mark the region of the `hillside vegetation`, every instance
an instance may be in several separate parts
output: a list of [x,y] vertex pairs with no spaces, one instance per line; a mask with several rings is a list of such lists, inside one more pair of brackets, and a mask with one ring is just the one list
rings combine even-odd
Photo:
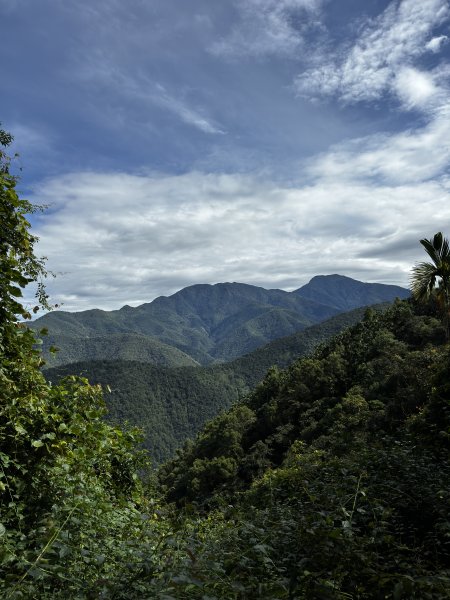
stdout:
[[[134,360],[168,366],[182,366],[200,363],[204,365],[229,361],[246,354],[278,338],[290,335],[339,313],[363,306],[408,296],[410,292],[397,286],[363,283],[338,275],[315,277],[310,283],[294,292],[271,290],[239,283],[224,283],[213,285],[196,285],[188,287],[169,297],[160,297],[150,303],[134,308],[127,306],[115,311],[90,310],[78,313],[55,311],[36,320],[30,326],[37,332],[43,328],[47,330],[42,350],[49,367],[90,360]],[[60,349],[55,356],[49,351],[53,346]]]
[[[107,360],[126,361],[135,361],[168,367],[193,366],[198,366],[197,362],[187,354],[174,347],[163,343],[154,338],[136,333],[112,333],[108,335],[100,336],[77,337],[62,334],[55,335],[48,333],[42,336],[42,352],[46,362],[44,366],[45,369],[83,361]],[[57,348],[58,352],[51,352],[51,348]]]
[[185,571],[198,580],[196,598],[206,589],[216,598],[422,598],[450,598],[450,526],[448,509],[450,504],[450,353],[441,321],[412,303],[400,302],[383,314],[369,312],[362,322],[337,336],[330,343],[281,372],[273,369],[250,396],[210,422],[202,432],[159,471],[167,499],[192,510],[193,504],[210,516],[199,518],[201,525],[195,540],[195,559]]
[[[44,374],[49,381],[58,382],[66,375],[79,375],[85,377],[93,384],[102,384],[110,419],[116,423],[129,422],[142,428],[144,432],[144,445],[149,451],[153,463],[157,464],[173,456],[175,450],[188,438],[195,436],[205,422],[247,394],[255,385],[261,381],[271,366],[285,367],[297,357],[305,355],[338,332],[362,319],[366,309],[358,309],[342,314],[290,336],[279,339],[232,362],[208,367],[168,368],[135,361],[85,361],[44,370]],[[387,305],[379,305],[380,310]]]

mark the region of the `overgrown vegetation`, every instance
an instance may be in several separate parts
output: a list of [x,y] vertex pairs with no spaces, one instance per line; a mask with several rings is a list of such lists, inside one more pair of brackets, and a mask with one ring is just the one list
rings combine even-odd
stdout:
[[[143,530],[141,509],[147,505],[137,472],[145,467],[143,456],[133,450],[139,438],[135,430],[125,431],[108,425],[103,418],[105,410],[100,388],[90,386],[84,379],[70,378],[58,386],[48,385],[40,371],[42,360],[36,349],[34,334],[19,319],[30,319],[30,311],[21,303],[22,289],[29,283],[38,281],[37,302],[47,307],[47,299],[41,278],[45,276],[44,263],[34,255],[35,237],[30,234],[26,214],[35,210],[31,204],[19,198],[16,192],[16,178],[10,174],[8,161],[4,158],[0,172],[0,203],[1,225],[0,248],[0,503],[0,594],[2,598],[95,597],[108,587],[121,584],[118,578],[128,558],[133,556],[135,572],[140,567],[129,544],[135,545]],[[5,145],[11,142],[1,131],[0,141]]]
[[[133,450],[140,434],[107,424],[100,389],[72,376],[53,386],[40,373],[41,360],[32,332],[19,321],[29,315],[21,300],[22,287],[44,275],[44,264],[35,257],[26,215],[33,207],[18,197],[6,162],[0,173],[1,238],[0,405],[0,596],[9,599],[186,599],[209,600],[446,599],[450,598],[450,349],[439,309],[432,296],[427,304],[401,300],[383,314],[369,310],[363,320],[283,371],[274,368],[250,395],[208,423],[202,432],[159,471],[159,483],[146,478],[146,457]],[[46,303],[45,288],[39,287],[40,300]],[[0,130],[0,143],[10,142]]]

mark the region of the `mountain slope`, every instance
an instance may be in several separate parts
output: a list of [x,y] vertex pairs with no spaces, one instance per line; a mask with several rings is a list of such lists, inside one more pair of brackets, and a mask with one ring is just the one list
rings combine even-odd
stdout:
[[[195,558],[183,572],[183,580],[190,583],[194,577],[202,584],[194,598],[204,598],[206,594],[219,598],[241,598],[290,599],[417,599],[450,600],[449,492],[450,488],[449,431],[450,349],[439,313],[402,301],[381,316],[370,312],[362,322],[337,337],[309,357],[298,360],[284,372],[272,371],[253,393],[205,426],[201,433],[158,472],[169,500],[188,507],[199,538],[188,537]],[[175,597],[184,598],[188,585]],[[197,526],[201,518],[205,527]]]
[[[197,362],[187,354],[154,338],[135,333],[113,333],[108,335],[83,337],[66,335],[46,335],[42,337],[42,350],[46,360],[45,369],[66,364],[78,362],[81,356],[85,361],[98,360],[99,355],[103,360],[118,360],[143,362],[167,367],[190,366],[198,366]],[[51,346],[56,346],[59,351],[54,353],[50,352]]]
[[[260,474],[262,466],[275,468],[281,465],[293,443],[301,450],[302,444],[336,454],[365,443],[366,439],[388,437],[406,425],[416,428],[417,422],[425,417],[433,421],[441,439],[434,442],[448,447],[449,440],[447,428],[450,423],[448,407],[448,373],[449,349],[441,321],[430,315],[428,309],[406,302],[399,302],[384,312],[368,311],[363,320],[334,337],[312,354],[293,362],[286,371],[271,370],[261,384],[248,396],[211,422],[197,437],[194,444],[190,444],[162,469],[162,479],[169,490],[170,499],[200,500],[218,491],[247,488],[251,480]],[[217,464],[220,457],[229,461],[229,467],[212,476],[210,460]],[[447,376],[444,382],[435,378],[436,371]],[[225,439],[235,440],[233,444],[224,443]],[[442,406],[430,408],[434,401]],[[441,386],[437,395],[435,385]],[[433,443],[432,428],[429,441]],[[194,486],[191,477],[197,479]]]
[[378,303],[391,301],[397,297],[401,299],[408,298],[411,292],[399,286],[374,283],[365,283],[340,275],[335,274],[326,276],[316,276],[311,279],[309,283],[294,292],[304,298],[312,299],[317,302],[331,306],[340,311],[347,311],[362,306],[367,306]]
[[65,375],[77,374],[88,378],[91,383],[103,384],[110,416],[114,421],[123,422],[127,420],[143,428],[145,433],[145,444],[154,462],[159,463],[171,457],[176,449],[189,437],[193,437],[207,420],[212,418],[249,392],[261,380],[271,366],[284,367],[295,359],[310,352],[320,344],[339,332],[362,319],[366,309],[358,309],[335,317],[290,336],[275,341],[230,363],[205,367],[167,368],[135,361],[110,360],[79,362],[45,370],[47,380],[55,382]]
[[[109,336],[122,334],[145,336],[151,341],[145,342],[144,356],[156,363],[151,357],[152,353],[161,354],[160,350],[149,350],[157,341],[177,349],[202,364],[228,361],[243,355],[280,337],[289,335],[346,310],[378,301],[391,301],[397,296],[403,296],[409,292],[400,288],[378,284],[366,284],[338,276],[328,276],[313,279],[308,285],[294,292],[267,289],[240,283],[224,283],[213,285],[195,285],[186,288],[169,297],[161,297],[135,308],[125,306],[119,310],[107,312],[96,309],[77,313],[58,311],[45,315],[30,325],[33,329],[47,328],[49,332],[48,342],[44,346],[45,352],[52,344],[62,349],[53,365],[89,359],[99,360],[113,358],[107,342]],[[186,364],[186,357],[178,354],[167,359],[167,348],[163,351],[166,357],[157,364]],[[114,358],[136,358],[132,351],[120,351],[119,344],[113,343],[119,352]],[[43,355],[48,359],[48,352]]]

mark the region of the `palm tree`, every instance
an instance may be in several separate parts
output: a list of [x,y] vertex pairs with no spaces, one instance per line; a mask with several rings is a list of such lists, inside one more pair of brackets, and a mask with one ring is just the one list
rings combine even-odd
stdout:
[[424,301],[434,295],[442,309],[444,316],[444,324],[448,341],[450,334],[450,247],[448,239],[443,237],[443,233],[439,232],[434,235],[432,240],[425,239],[419,240],[432,260],[432,262],[421,262],[414,266],[412,270],[411,283],[411,289],[413,297],[420,301]]

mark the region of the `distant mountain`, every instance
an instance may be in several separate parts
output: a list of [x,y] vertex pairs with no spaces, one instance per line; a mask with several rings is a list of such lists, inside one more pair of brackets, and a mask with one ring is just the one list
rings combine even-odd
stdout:
[[[100,358],[104,360],[113,360],[136,361],[167,367],[192,366],[199,366],[198,362],[188,355],[175,347],[165,344],[154,338],[136,333],[113,333],[108,335],[81,337],[61,334],[57,335],[48,334],[42,337],[43,344],[42,348],[46,361],[46,368],[56,367],[61,365],[78,362],[81,358],[85,361],[96,360]],[[48,350],[53,346],[58,347],[58,352],[52,353]]]
[[[337,316],[290,336],[278,339],[267,345],[229,363],[204,367],[183,367],[171,368],[134,361],[116,360],[100,360],[79,362],[45,370],[45,375],[48,380],[55,382],[65,375],[77,374],[87,377],[91,382],[109,386],[110,392],[105,390],[105,397],[110,413],[110,418],[119,422],[128,421],[143,428],[145,433],[145,444],[154,462],[159,463],[172,456],[185,439],[192,437],[198,432],[204,423],[245,395],[261,381],[271,366],[285,367],[299,357],[310,353],[320,344],[363,318],[365,310],[361,308]],[[376,307],[383,310],[387,305]]]
[[[49,345],[55,345],[61,349],[56,358],[48,358],[48,366],[87,360],[127,359],[170,366],[200,363],[204,365],[232,360],[281,337],[290,335],[351,308],[391,300],[398,296],[403,297],[409,293],[401,287],[366,284],[344,277],[334,276],[315,277],[310,283],[294,292],[263,288],[239,283],[222,283],[214,285],[192,285],[169,297],[161,297],[135,308],[127,306],[115,311],[92,310],[76,313],[56,311],[43,316],[31,325],[34,329],[47,328],[50,334],[44,344],[44,356],[48,357]],[[178,353],[169,351],[168,346],[178,349]]]
[[375,283],[364,283],[345,276],[336,274],[324,276],[316,276],[311,279],[309,283],[294,292],[304,298],[312,300],[335,308],[340,311],[347,311],[362,306],[368,306],[374,304],[391,301],[397,297],[403,299],[409,297],[410,293],[407,289],[398,286]]

